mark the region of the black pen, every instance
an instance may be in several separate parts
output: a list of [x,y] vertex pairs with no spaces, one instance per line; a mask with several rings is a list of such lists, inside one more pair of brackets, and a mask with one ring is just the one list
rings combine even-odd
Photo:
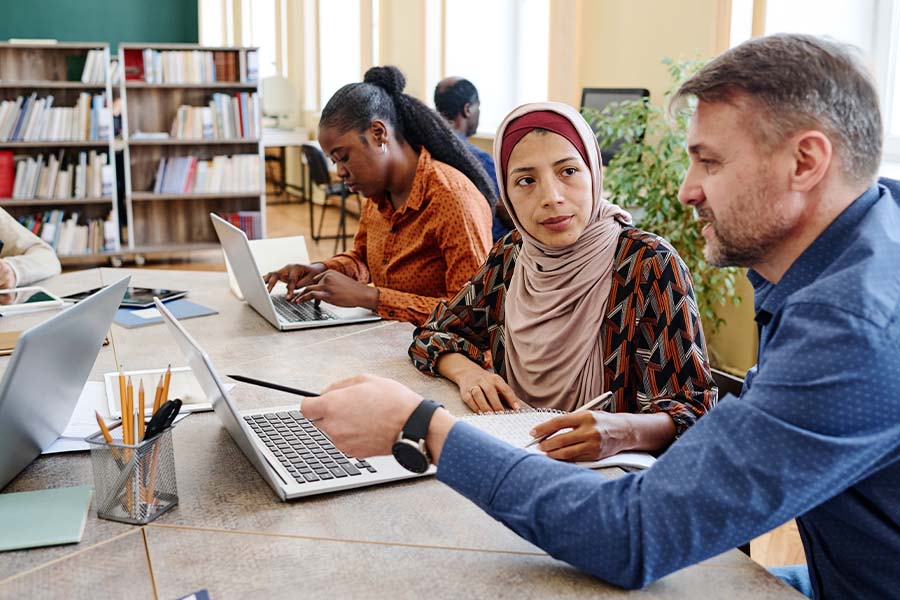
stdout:
[[239,375],[226,375],[230,378],[240,382],[246,383],[276,390],[296,395],[307,397],[318,397],[320,394],[265,381]]

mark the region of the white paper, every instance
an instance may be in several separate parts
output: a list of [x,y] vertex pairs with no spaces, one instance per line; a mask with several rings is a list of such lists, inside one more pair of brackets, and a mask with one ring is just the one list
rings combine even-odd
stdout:
[[144,309],[135,310],[131,311],[132,316],[133,315],[143,319],[151,319],[161,317],[161,313],[159,312],[157,308],[148,308]]
[[[208,411],[212,410],[211,404],[191,371],[189,367],[172,367],[168,399],[179,398],[183,401],[181,413]],[[165,368],[131,371],[126,371],[124,375],[132,377],[135,398],[142,378],[144,380],[145,390],[150,401],[146,409],[147,415],[152,409],[152,404],[157,384],[161,375],[165,373]],[[121,417],[118,386],[118,372],[109,372],[104,374],[107,409],[107,414],[116,418]],[[225,390],[229,391],[234,387],[235,383],[223,383]]]

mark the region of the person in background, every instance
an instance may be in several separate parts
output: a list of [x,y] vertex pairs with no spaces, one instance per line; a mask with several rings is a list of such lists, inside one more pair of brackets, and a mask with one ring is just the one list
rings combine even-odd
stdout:
[[[399,383],[364,375],[334,384],[321,397],[304,400],[301,410],[346,453],[358,457],[387,454],[413,414],[425,434],[421,462],[437,464],[437,478],[555,557],[620,587],[637,588],[740,545],[796,517],[807,563],[775,572],[811,598],[895,599],[900,588],[900,394],[896,393],[900,364],[900,201],[876,182],[884,140],[877,90],[857,53],[837,42],[800,34],[780,34],[749,40],[713,59],[680,87],[674,101],[697,100],[688,134],[689,165],[678,200],[695,208],[706,243],[705,256],[712,265],[750,267],[759,335],[758,362],[747,374],[740,398],[727,397],[668,448],[651,469],[609,480],[591,471],[513,448],[458,420]],[[554,428],[537,426],[533,435],[553,433]]]
[[[475,134],[478,128],[480,116],[480,102],[477,90],[471,82],[461,77],[448,77],[439,82],[434,91],[434,102],[436,109],[448,122],[453,130],[465,143],[470,152],[474,155],[494,183],[495,190],[499,196],[494,161],[490,154],[468,141],[468,138]],[[497,203],[492,226],[492,236],[494,243],[511,231],[513,226],[505,207],[502,203]]]
[[417,329],[409,353],[415,365],[425,373],[444,376],[456,383],[465,404],[477,412],[518,408],[521,400],[532,407],[572,411],[608,390],[615,395],[596,409],[558,417],[557,424],[574,429],[547,442],[545,448],[553,458],[583,461],[596,460],[625,450],[663,451],[713,406],[717,397],[689,272],[675,250],[664,239],[631,226],[630,214],[603,199],[600,150],[590,127],[575,109],[560,103],[534,103],[515,108],[497,131],[500,196],[515,224],[515,231],[493,247],[485,264],[451,300],[440,302],[424,327]]
[[491,245],[491,205],[496,201],[492,181],[439,114],[402,92],[406,80],[396,66],[369,68],[362,83],[347,84],[335,93],[321,113],[318,137],[322,150],[334,160],[338,174],[352,191],[370,199],[364,205],[353,249],[323,262],[306,265],[291,264],[264,276],[270,291],[278,281],[286,281],[288,297],[294,302],[320,299],[339,306],[370,308],[384,318],[422,324],[438,302],[456,293],[483,262]]
[[4,210],[0,208],[0,290],[26,286],[43,279],[59,274],[61,270],[60,262],[52,248],[45,242],[24,227]]

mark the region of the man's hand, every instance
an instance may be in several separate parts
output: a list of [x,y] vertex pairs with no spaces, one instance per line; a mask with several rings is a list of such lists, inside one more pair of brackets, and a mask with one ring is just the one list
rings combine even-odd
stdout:
[[[328,387],[320,397],[303,399],[301,409],[305,417],[316,422],[316,426],[325,432],[340,450],[353,457],[361,458],[391,454],[392,447],[407,420],[422,400],[422,396],[396,381],[371,375],[359,375],[335,383]],[[437,462],[445,438],[455,420],[447,411],[440,409],[433,416],[426,441],[433,460]]]
[[348,307],[364,307],[373,311],[377,309],[378,299],[378,289],[360,282],[336,271],[327,270],[313,277],[313,283],[305,284],[305,290],[291,299],[291,303],[301,303],[309,300],[324,301],[337,306]]
[[635,447],[635,432],[629,415],[596,411],[579,411],[557,417],[536,426],[531,433],[536,437],[570,428],[570,431],[553,435],[539,444],[540,449],[551,458],[569,461],[592,461],[601,459]]
[[274,286],[280,281],[287,283],[287,291],[286,296],[289,300],[294,296],[294,292],[297,288],[301,288],[313,282],[313,277],[326,271],[325,265],[319,263],[314,263],[310,265],[290,264],[278,270],[266,274],[262,277],[267,285],[270,294]]
[[0,258],[0,289],[7,289],[16,288],[17,280],[15,273],[6,260]]

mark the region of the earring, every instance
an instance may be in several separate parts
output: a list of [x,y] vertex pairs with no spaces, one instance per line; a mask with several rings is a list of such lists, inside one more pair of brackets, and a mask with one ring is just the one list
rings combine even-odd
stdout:
[[381,145],[381,152],[382,154],[386,154],[387,150],[386,143],[383,142]]

